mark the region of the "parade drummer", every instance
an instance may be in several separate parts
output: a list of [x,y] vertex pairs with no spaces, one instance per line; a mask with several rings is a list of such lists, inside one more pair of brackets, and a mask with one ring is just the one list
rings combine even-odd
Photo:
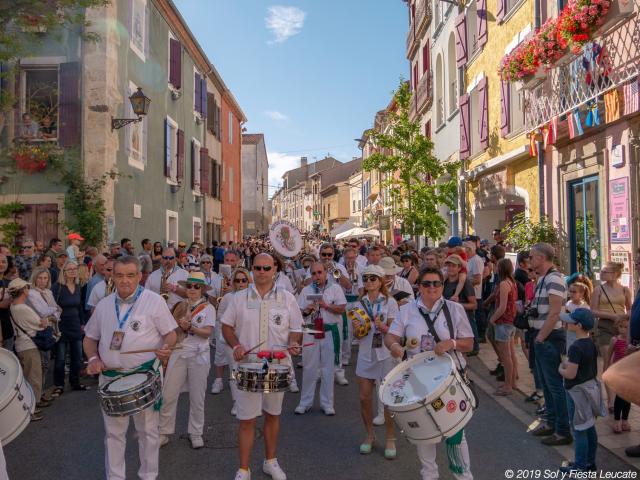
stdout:
[[205,291],[210,289],[202,272],[191,272],[186,280],[177,282],[186,290],[187,298],[182,304],[183,308],[176,307],[174,314],[177,318],[179,310],[181,314],[177,320],[181,338],[181,349],[173,352],[170,359],[163,387],[163,403],[160,413],[160,446],[169,443],[169,435],[174,434],[178,398],[186,380],[189,394],[189,412],[188,433],[192,448],[198,449],[203,447],[204,410],[207,381],[210,368],[210,357],[209,338],[215,326],[216,311],[204,295]]
[[166,303],[170,310],[174,308],[176,304],[186,298],[186,293],[184,289],[178,285],[178,281],[185,281],[189,273],[176,265],[176,253],[173,247],[168,247],[163,250],[162,259],[162,268],[155,271],[148,277],[145,288],[166,297]]
[[[294,296],[288,292],[275,288],[275,263],[272,255],[261,253],[255,257],[253,264],[253,284],[247,289],[233,295],[221,319],[223,335],[228,344],[232,348],[234,360],[239,362],[245,358],[247,351],[255,346],[268,350],[280,349],[278,345],[288,345],[289,354],[299,355],[302,332],[302,316]],[[250,456],[255,436],[256,418],[264,412],[265,458],[262,471],[276,480],[286,480],[286,475],[279,466],[276,456],[277,439],[280,426],[280,418],[284,393],[257,393],[238,390],[236,395],[237,417],[240,421],[239,434],[240,468],[234,480],[250,480]],[[288,357],[281,362],[291,365],[290,357]],[[249,360],[258,358],[254,355],[249,355]]]
[[[100,384],[102,385],[125,372],[150,370],[157,367],[158,361],[168,362],[176,337],[177,325],[164,300],[155,293],[138,286],[142,275],[139,261],[136,257],[124,256],[114,260],[114,279],[116,291],[99,303],[85,328],[84,350],[88,359],[87,374],[100,374]],[[139,478],[146,480],[156,479],[158,475],[159,439],[159,405],[153,405],[132,416],[140,445],[139,451],[140,459]],[[105,464],[107,480],[125,480],[125,461],[126,436],[130,417],[114,417],[103,414],[105,429]],[[151,352],[122,355],[120,351],[149,350]]]
[[[421,271],[418,278],[419,294],[417,298],[401,308],[399,316],[394,320],[384,340],[386,346],[395,358],[402,358],[405,350],[410,357],[422,351],[434,351],[436,355],[451,354],[458,369],[464,369],[466,365],[464,354],[473,350],[473,332],[464,308],[459,304],[443,299],[443,290],[444,280],[441,270],[427,267]],[[446,440],[450,468],[455,477],[461,480],[472,480],[468,446],[463,429]],[[436,443],[416,443],[417,451],[422,467],[421,472],[422,480],[433,480],[439,478],[438,467],[436,461]],[[405,348],[400,344],[405,343]]]
[[[388,331],[393,320],[397,317],[399,309],[397,303],[388,291],[384,282],[385,276],[384,270],[375,264],[366,267],[363,273],[364,292],[358,303],[365,311],[371,321],[371,327],[368,333],[358,340],[359,345],[356,370],[360,395],[361,414],[368,436],[360,446],[360,454],[367,454],[371,453],[375,437],[373,429],[373,397],[375,390],[375,382],[380,382],[388,372],[394,368],[394,362],[383,342],[384,337]],[[386,431],[385,458],[390,459],[396,458],[396,451],[393,422],[386,407],[383,412]]]
[[335,415],[334,402],[334,370],[340,367],[340,329],[347,301],[341,287],[336,283],[329,285],[327,279],[327,271],[324,263],[316,262],[310,267],[313,283],[304,288],[298,298],[298,303],[304,314],[314,324],[313,328],[322,332],[305,336],[305,343],[312,342],[303,352],[303,377],[300,403],[295,410],[295,414],[303,414],[310,410],[314,402],[317,379],[321,378],[320,395],[320,404],[326,416]]

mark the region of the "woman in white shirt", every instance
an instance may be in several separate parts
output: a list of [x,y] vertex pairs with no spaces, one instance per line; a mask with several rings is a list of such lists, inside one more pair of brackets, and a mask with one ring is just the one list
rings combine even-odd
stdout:
[[203,293],[212,287],[207,285],[204,274],[200,272],[190,272],[187,279],[177,283],[186,290],[187,299],[181,303],[185,314],[177,318],[179,339],[182,335],[181,349],[174,351],[170,358],[163,388],[163,403],[160,413],[160,422],[159,426],[161,447],[169,442],[168,434],[174,434],[178,396],[186,379],[188,386],[190,406],[188,432],[192,448],[197,449],[204,447],[202,436],[204,425],[204,408],[207,380],[210,368],[210,349],[208,340],[215,326],[216,312]]
[[278,256],[274,256],[275,261],[277,273],[276,274],[275,281],[276,287],[281,288],[295,295],[295,289],[290,279],[286,274],[283,260]]
[[[375,382],[380,380],[394,367],[394,362],[390,355],[389,351],[384,344],[383,338],[398,313],[398,306],[394,298],[390,296],[384,283],[385,271],[377,265],[370,265],[363,270],[362,278],[364,289],[364,293],[360,300],[360,305],[367,313],[372,322],[370,331],[363,337],[358,340],[359,345],[356,370],[360,394],[361,414],[367,434],[365,441],[360,445],[360,454],[370,454],[375,438],[373,428],[373,396],[375,389]],[[384,411],[386,434],[385,458],[393,460],[396,456],[396,451],[393,422],[386,407]],[[354,332],[358,329],[354,321]]]

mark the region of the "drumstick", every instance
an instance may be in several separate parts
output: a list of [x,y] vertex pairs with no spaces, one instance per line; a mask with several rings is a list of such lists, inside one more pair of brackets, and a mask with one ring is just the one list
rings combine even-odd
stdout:
[[244,352],[244,355],[246,355],[250,353],[258,348],[263,345],[267,341],[263,341],[248,350]]
[[[156,349],[149,349],[133,350],[121,352],[119,353],[123,354],[131,354],[148,353],[155,352],[161,349],[157,348],[154,348]],[[169,350],[177,350],[182,349],[182,345],[176,345],[178,346],[170,347]]]
[[[295,346],[291,345],[277,344],[273,346],[275,347],[279,347],[287,349]],[[294,347],[308,347],[314,345],[314,342],[309,342],[311,343],[306,343],[302,345],[298,345]]]

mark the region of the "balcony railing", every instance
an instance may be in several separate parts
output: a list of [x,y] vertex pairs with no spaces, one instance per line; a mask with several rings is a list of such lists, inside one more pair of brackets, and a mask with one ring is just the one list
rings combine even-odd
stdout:
[[409,25],[409,30],[407,34],[406,43],[407,58],[411,58],[414,52],[416,44],[415,39],[416,38],[415,33],[415,22]]
[[[569,54],[561,59],[553,68],[548,71],[546,77],[542,83],[525,90],[525,124],[529,131],[542,127],[556,117],[565,115],[582,107],[583,111],[581,117],[584,122],[587,105],[597,105],[602,124],[604,120],[604,94],[623,85],[640,74],[640,34],[640,23],[636,14],[586,45],[583,55],[576,56]],[[601,52],[597,60],[589,62],[588,59],[593,56],[594,47]]]
[[424,73],[418,84],[417,99],[417,105],[418,111],[422,112],[424,109],[428,109],[431,106],[433,98],[432,93],[433,92],[432,85],[432,77],[431,70]]

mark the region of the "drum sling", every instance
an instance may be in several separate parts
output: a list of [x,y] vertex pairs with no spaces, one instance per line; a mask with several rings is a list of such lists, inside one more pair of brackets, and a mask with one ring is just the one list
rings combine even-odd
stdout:
[[[122,370],[105,370],[101,373],[106,377],[113,378],[136,373],[145,373],[151,371],[159,372],[162,378],[161,362],[156,358],[148,361],[133,369],[124,371]],[[154,411],[160,411],[162,404],[162,395],[160,395],[158,399],[153,406]]]

